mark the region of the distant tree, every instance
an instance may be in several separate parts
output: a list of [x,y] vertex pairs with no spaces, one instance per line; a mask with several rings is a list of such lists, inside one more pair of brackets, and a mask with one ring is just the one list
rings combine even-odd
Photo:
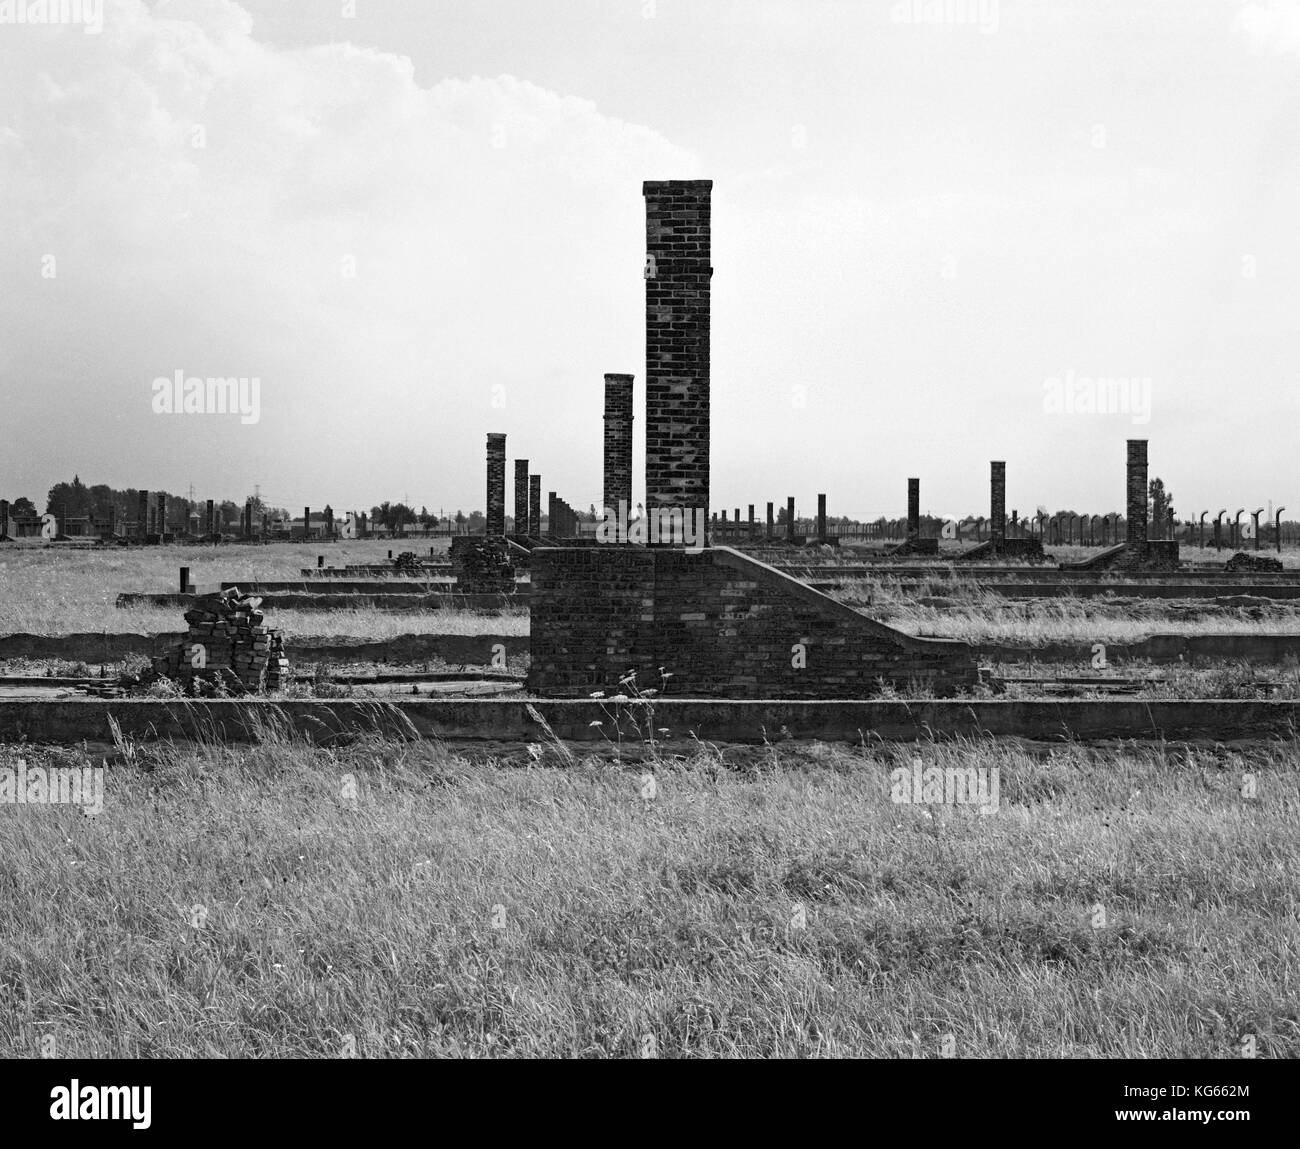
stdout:
[[486,518],[483,512],[475,510],[469,516],[467,522],[467,528],[470,533],[476,533],[485,532],[486,528]]
[[104,484],[97,484],[89,487],[88,492],[92,516],[106,518],[110,509],[116,505],[115,493],[112,488]]
[[91,508],[91,498],[88,490],[76,475],[71,483],[63,482],[55,484],[48,493],[46,513],[52,513],[59,516],[78,517],[89,515]]
[[10,512],[13,517],[36,517],[38,514],[35,504],[27,497],[21,496],[11,502]]
[[463,528],[467,520],[466,517],[462,511],[458,509],[455,515],[454,520],[458,527],[462,527]]
[[1164,524],[1168,515],[1173,510],[1172,499],[1172,492],[1167,490],[1162,479],[1157,477],[1151,480],[1149,484],[1149,502],[1152,519],[1155,523]]

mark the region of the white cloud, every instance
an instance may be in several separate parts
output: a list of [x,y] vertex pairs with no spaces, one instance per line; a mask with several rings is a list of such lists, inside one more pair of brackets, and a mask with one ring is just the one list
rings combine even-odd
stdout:
[[[594,104],[508,76],[448,80],[420,88],[409,59],[345,43],[287,50],[258,42],[249,14],[225,0],[173,0],[152,12],[133,0],[106,3],[104,35],[72,37],[65,29],[23,29],[25,42],[0,63],[0,162],[10,174],[0,192],[6,218],[23,224],[0,231],[2,372],[17,374],[27,402],[46,411],[74,406],[95,424],[114,426],[133,446],[69,434],[28,469],[34,487],[50,480],[51,465],[112,482],[178,487],[192,480],[236,498],[253,482],[323,504],[400,494],[433,501],[453,488],[472,500],[481,487],[483,430],[507,430],[512,455],[533,452],[538,467],[576,484],[582,465],[599,470],[599,439],[585,455],[557,449],[547,419],[569,417],[598,397],[602,370],[637,370],[615,348],[639,343],[641,179],[698,175],[696,159],[652,130],[603,115]],[[154,416],[149,405],[151,380],[179,369],[205,375],[259,375],[264,415],[256,428]],[[624,293],[604,291],[594,314],[573,288],[621,278]],[[57,255],[58,279],[40,279],[41,254]],[[546,374],[568,376],[568,386],[538,391]],[[505,407],[492,407],[493,385],[505,386]]]
[[1256,0],[1242,6],[1236,18],[1236,28],[1256,50],[1283,54],[1300,53],[1300,4],[1293,0],[1269,0],[1262,2]]

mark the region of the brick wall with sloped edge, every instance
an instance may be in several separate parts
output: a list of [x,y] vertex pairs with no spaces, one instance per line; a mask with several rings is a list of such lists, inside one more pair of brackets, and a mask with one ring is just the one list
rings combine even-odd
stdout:
[[712,548],[696,554],[673,550],[599,546],[583,548],[539,548],[533,552],[529,690],[547,697],[580,697],[597,691],[618,692],[621,678],[633,670],[638,688],[653,687],[670,696],[734,698],[867,698],[880,695],[882,682],[904,694],[920,687],[939,697],[951,696],[978,683],[976,660],[966,643],[915,638],[869,619],[792,578],[731,548]]

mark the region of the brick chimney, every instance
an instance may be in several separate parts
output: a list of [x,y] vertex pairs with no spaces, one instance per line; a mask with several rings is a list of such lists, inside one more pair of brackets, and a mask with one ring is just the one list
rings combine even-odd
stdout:
[[505,433],[487,433],[487,476],[486,535],[490,537],[500,537],[505,535],[505,469],[506,437]]
[[907,532],[907,538],[911,540],[919,538],[920,523],[919,502],[919,477],[909,477],[908,483]]
[[541,476],[537,474],[529,474],[528,514],[530,534],[534,537],[541,537]]
[[1005,508],[1005,461],[991,461],[990,522],[991,539],[997,545],[1005,540],[1006,529]]
[[523,536],[529,535],[529,459],[515,459],[514,492],[514,506],[515,534]]
[[603,514],[618,516],[621,501],[629,517],[632,511],[633,389],[633,376],[629,374],[617,374],[605,373],[604,378],[605,389],[604,404]]
[[1129,547],[1145,551],[1148,538],[1148,513],[1147,508],[1148,486],[1148,440],[1130,439],[1127,443],[1127,478],[1126,543]]
[[646,510],[649,515],[667,508],[683,510],[691,522],[707,523],[710,500],[709,470],[711,221],[710,204],[712,181],[706,180],[645,181],[646,229]]

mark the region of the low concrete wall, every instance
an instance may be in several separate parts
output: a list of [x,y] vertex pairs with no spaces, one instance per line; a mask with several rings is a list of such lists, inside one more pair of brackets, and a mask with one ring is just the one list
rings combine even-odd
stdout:
[[632,723],[670,731],[665,741],[703,740],[742,743],[780,742],[784,737],[833,741],[927,741],[949,737],[1009,736],[1039,741],[1140,739],[1293,740],[1300,718],[1300,703],[1257,701],[877,701],[783,701],[659,700],[651,712],[642,704],[602,704],[592,700],[402,699],[387,703],[342,700],[272,702],[253,700],[190,702],[150,700],[0,701],[0,742],[108,744],[111,740],[110,714],[127,736],[137,739],[257,741],[259,726],[281,722],[312,742],[326,744],[368,733],[400,738],[433,738],[457,741],[538,742],[549,736],[539,719],[561,740],[602,744],[620,723],[626,737],[634,735]]
[[[1207,663],[1241,660],[1256,665],[1278,665],[1300,658],[1300,634],[1220,634],[1198,635],[1165,634],[1152,636],[1134,643],[1104,643],[1107,662],[1146,661],[1154,664]],[[975,643],[973,647],[981,661],[1076,663],[1082,666],[1091,664],[1094,644],[1079,642],[1062,642],[1033,647],[1015,644]]]
[[[530,636],[493,634],[469,635],[410,634],[383,640],[340,637],[293,638],[285,640],[293,661],[418,663],[436,659],[455,665],[489,665],[494,647],[501,645],[509,659],[529,654]],[[1300,658],[1300,634],[1216,634],[1202,635],[1158,634],[1134,643],[1104,643],[1108,662],[1145,661],[1155,664],[1202,663],[1239,660],[1258,665],[1280,665]],[[0,635],[0,659],[63,659],[90,663],[119,661],[130,655],[153,656],[161,647],[185,637],[185,631],[158,633],[77,633],[54,636],[22,634]],[[1093,655],[1092,642],[1060,642],[1035,646],[992,642],[971,644],[971,651],[980,662],[1043,662],[1090,665]]]
[[[459,609],[491,610],[527,605],[527,588],[522,586],[518,591],[508,594],[432,594],[398,592],[379,594],[339,594],[326,591],[267,595],[263,597],[261,609],[290,608],[305,610],[333,610],[363,608],[407,611],[414,610]],[[115,605],[119,608],[137,606],[154,606],[188,608],[196,601],[197,595],[173,593],[123,593],[118,595]]]
[[828,579],[945,580],[1042,583],[1052,585],[1101,585],[1110,587],[1166,583],[1224,585],[1231,591],[1265,585],[1300,585],[1300,571],[1247,573],[1185,568],[1179,571],[1087,571],[1065,570],[1050,566],[1010,566],[1003,563],[966,566],[956,557],[953,561],[928,565],[911,564],[829,563],[773,563],[775,568],[798,577]]
[[[285,640],[292,661],[379,662],[417,663],[437,659],[455,665],[489,665],[496,646],[503,646],[508,659],[529,653],[529,636],[492,634],[468,635],[410,634],[384,640],[340,637],[308,637]],[[118,661],[130,655],[152,656],[162,648],[187,636],[185,631],[154,634],[140,633],[116,634],[84,633],[50,636],[19,634],[0,636],[0,659],[30,658],[65,659],[91,663]]]
[[[1090,583],[1060,582],[991,582],[978,580],[979,589],[1011,599],[1030,599],[1063,597],[1094,598],[1110,596],[1117,599],[1189,599],[1224,605],[1248,605],[1250,600],[1300,600],[1300,585],[1230,584],[1180,581],[1153,583],[1106,582]],[[931,587],[924,579],[913,582],[901,580],[889,583],[889,589],[904,592],[930,593]],[[810,584],[818,589],[831,590],[839,589],[840,583],[818,581]]]
[[187,631],[156,633],[113,633],[81,632],[59,635],[38,635],[17,633],[0,636],[0,659],[33,658],[56,658],[89,662],[108,662],[119,661],[131,655],[154,655],[162,645],[182,639]]

